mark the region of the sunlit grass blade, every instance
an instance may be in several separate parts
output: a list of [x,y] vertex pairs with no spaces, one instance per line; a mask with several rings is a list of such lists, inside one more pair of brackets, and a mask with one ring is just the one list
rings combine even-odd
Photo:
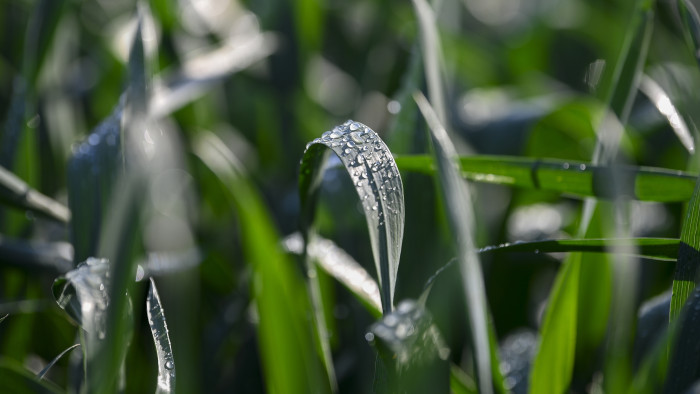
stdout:
[[388,385],[390,392],[403,393],[448,393],[450,388],[450,369],[448,360],[450,352],[427,310],[418,303],[406,300],[401,302],[396,309],[371,326],[370,331],[365,338],[376,347],[381,358],[388,371]]
[[670,320],[673,321],[679,314],[683,306],[693,290],[696,286],[698,279],[698,269],[700,266],[700,233],[698,229],[700,225],[700,179],[699,177],[696,186],[692,196],[688,204],[684,222],[681,230],[680,245],[673,283],[673,290],[670,311]]
[[0,386],[11,391],[8,391],[14,394],[49,394],[64,393],[64,391],[53,383],[37,378],[32,372],[26,369],[20,364],[12,359],[0,358]]
[[448,221],[452,234],[462,275],[467,307],[467,314],[472,336],[471,341],[474,355],[478,386],[481,393],[493,393],[487,317],[488,315],[484,281],[479,259],[474,243],[474,220],[470,196],[465,181],[459,176],[458,156],[445,130],[425,97],[420,93],[416,93],[414,97],[422,114],[425,118],[431,131],[430,135],[437,165],[438,184],[448,215]]
[[[593,197],[601,199],[610,199],[615,197],[617,193],[627,197],[643,201],[673,202],[689,200],[694,188],[696,175],[680,171],[650,167],[622,166],[613,167],[594,165],[590,163],[552,159],[538,159],[519,157],[479,155],[475,156],[464,156],[459,159],[462,176],[471,181],[496,184],[561,193],[579,197]],[[399,170],[424,173],[430,175],[435,173],[435,164],[428,155],[407,155],[395,157]],[[614,188],[611,183],[614,179],[617,183]]]
[[8,314],[3,315],[5,316],[0,317],[0,323],[1,323],[10,315]]
[[680,239],[664,238],[629,238],[623,239],[608,238],[604,239],[567,239],[509,243],[481,248],[479,253],[500,252],[524,252],[547,253],[578,252],[601,253],[615,253],[616,248],[633,248],[635,256],[662,261],[676,261],[680,243]]
[[326,132],[308,145],[302,160],[299,181],[299,186],[302,208],[302,234],[307,243],[312,232],[320,184],[329,148],[338,156],[351,177],[363,207],[368,226],[373,254],[381,288],[382,306],[384,313],[391,312],[404,227],[404,204],[403,187],[399,172],[390,151],[374,131],[359,122],[348,121]]
[[70,212],[66,206],[33,189],[18,177],[3,167],[0,167],[0,200],[17,208],[24,209],[38,214],[41,216],[63,223],[67,223],[70,219]]
[[57,362],[66,354],[77,347],[81,345],[79,343],[71,346],[63,351],[58,355],[50,362],[37,374],[37,379],[42,380],[46,374],[56,363]]
[[200,97],[224,78],[251,65],[274,53],[278,42],[272,33],[256,33],[251,35],[247,33],[245,37],[224,43],[221,47],[189,60],[178,70],[154,78],[153,96],[151,100],[151,115],[157,118],[164,117]]
[[412,0],[420,29],[420,38],[428,95],[435,111],[437,118],[441,124],[445,124],[446,120],[446,109],[441,67],[443,67],[443,61],[439,33],[437,27],[437,21],[435,13],[428,1],[424,0]]
[[147,313],[148,319],[156,349],[158,363],[157,394],[174,392],[175,388],[175,365],[168,330],[164,313],[154,280],[151,277],[150,285],[147,297]]
[[680,141],[686,149],[692,154],[695,150],[694,140],[685,121],[681,116],[669,97],[657,82],[645,74],[640,81],[640,91],[646,95],[656,107],[661,114],[665,116],[669,124]]
[[[308,256],[323,270],[334,278],[349,290],[352,294],[356,296],[370,313],[377,318],[382,315],[382,310],[380,293],[378,284],[367,271],[345,251],[336,245],[333,241],[318,236],[313,238],[307,248]],[[285,249],[290,252],[301,255],[304,250],[303,238],[298,232],[285,238],[284,243]]]
[[259,317],[258,332],[265,379],[271,392],[286,393],[326,392],[331,389],[317,351],[307,316],[310,312],[310,303],[302,278],[295,270],[293,263],[287,257],[279,244],[279,238],[261,198],[244,176],[242,168],[233,154],[219,138],[207,132],[194,145],[195,154],[223,185],[223,193],[235,208],[241,228],[242,243],[245,255],[256,279],[252,281],[252,290]]

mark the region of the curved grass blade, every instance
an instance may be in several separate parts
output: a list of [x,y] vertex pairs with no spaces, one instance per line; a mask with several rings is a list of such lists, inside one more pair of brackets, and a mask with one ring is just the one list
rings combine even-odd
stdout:
[[443,62],[442,54],[435,12],[426,0],[412,0],[421,32],[421,43],[427,88],[430,99],[433,104],[437,118],[441,124],[445,124],[446,118],[446,108],[444,102],[445,98],[444,93],[441,69]]
[[401,302],[396,309],[371,326],[370,331],[365,337],[369,342],[377,348],[378,353],[388,372],[388,386],[392,392],[401,393],[448,393],[450,389],[450,369],[448,360],[450,352],[427,310],[418,303],[406,300]]
[[0,167],[0,200],[15,207],[33,212],[45,217],[61,223],[66,223],[70,221],[70,212],[66,206],[35,190],[18,177],[3,167]]
[[673,290],[670,311],[670,320],[673,321],[679,314],[690,294],[697,285],[700,263],[700,178],[698,178],[695,190],[688,205],[684,223],[681,231],[680,244],[677,263],[673,283]]
[[[686,172],[652,167],[618,166],[614,167],[593,165],[586,162],[569,161],[553,159],[539,159],[505,156],[476,155],[459,158],[462,176],[471,181],[511,186],[555,192],[580,197],[593,197],[601,199],[611,199],[620,195],[642,201],[673,202],[690,200],[697,175]],[[435,164],[428,155],[408,155],[396,157],[396,163],[400,170],[424,173],[430,175],[435,174]],[[614,178],[616,184],[615,188],[610,185]]]
[[43,394],[51,394],[64,393],[64,391],[53,383],[37,378],[33,373],[25,368],[16,361],[4,358],[0,358],[0,381],[3,388],[11,390],[10,392],[20,394],[30,394],[34,393]]
[[[378,284],[365,269],[347,253],[330,240],[317,236],[310,243],[307,248],[307,253],[318,266],[348,289],[366,308],[376,319],[382,316],[382,310],[380,293]],[[285,238],[283,242],[285,249],[290,252],[301,255],[304,250],[303,238],[298,232]]]
[[394,291],[403,235],[404,219],[404,204],[403,187],[399,172],[389,149],[373,130],[360,123],[349,120],[325,134],[308,144],[301,163],[299,186],[302,209],[302,234],[307,244],[312,233],[316,207],[323,170],[328,154],[327,147],[338,156],[350,175],[364,209],[369,231],[372,250],[381,288],[382,308],[385,314],[392,310]]
[[[204,133],[194,145],[195,154],[201,161],[218,179],[224,187],[224,193],[235,209],[240,223],[244,253],[253,273],[253,292],[259,317],[259,338],[266,381],[271,392],[284,393],[330,392],[330,385],[323,371],[323,367],[316,355],[312,331],[307,322],[310,305],[302,278],[293,270],[293,266],[279,245],[279,238],[261,198],[243,175],[241,166],[233,154],[219,138],[212,134]],[[282,331],[279,327],[288,328]]]
[[77,347],[81,345],[79,343],[71,346],[63,351],[58,355],[50,362],[36,375],[39,380],[42,380],[51,367],[58,361],[66,354]]
[[613,253],[617,250],[634,249],[634,255],[644,258],[663,261],[676,261],[680,244],[680,239],[662,238],[629,238],[623,239],[607,238],[605,239],[570,239],[507,243],[500,245],[490,246],[480,249],[479,253],[498,252],[524,252],[547,253],[576,252],[607,253]]
[[658,83],[645,74],[640,81],[640,91],[648,97],[660,113],[666,117],[669,124],[680,141],[687,150],[692,154],[695,150],[694,141],[686,123],[677,110],[664,90]]
[[481,393],[492,393],[492,381],[487,318],[488,314],[487,309],[484,281],[478,256],[473,241],[474,226],[471,199],[465,183],[460,177],[456,151],[445,130],[425,97],[419,92],[413,96],[428,124],[437,166],[438,182],[448,215],[448,220],[458,254],[458,259],[462,276],[468,311],[468,320],[470,324],[478,386]]
[[151,277],[149,291],[147,297],[147,314],[157,354],[158,362],[157,394],[170,393],[174,392],[175,388],[175,365],[166,321],[154,280]]

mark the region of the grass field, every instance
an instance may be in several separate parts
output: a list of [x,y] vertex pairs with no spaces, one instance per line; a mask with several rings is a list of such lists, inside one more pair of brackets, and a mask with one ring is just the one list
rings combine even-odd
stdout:
[[0,392],[15,393],[214,393],[511,393],[684,393],[700,389],[700,276],[700,162],[695,148],[700,120],[700,23],[694,1],[467,0],[253,1],[220,0],[134,1],[16,0],[0,4]]

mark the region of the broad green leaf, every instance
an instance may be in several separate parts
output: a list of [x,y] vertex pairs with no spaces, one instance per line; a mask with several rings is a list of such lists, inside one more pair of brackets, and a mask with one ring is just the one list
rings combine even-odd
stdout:
[[429,127],[435,160],[437,164],[438,186],[448,214],[448,220],[462,276],[467,306],[467,314],[472,336],[471,341],[474,356],[478,387],[481,393],[493,393],[489,343],[489,336],[487,318],[488,314],[484,281],[480,263],[474,241],[474,219],[471,200],[466,182],[460,179],[457,153],[444,128],[425,97],[420,93],[415,93],[414,98]]
[[[617,193],[629,198],[645,201],[672,202],[689,200],[694,187],[696,175],[680,171],[650,167],[620,166],[613,167],[592,165],[591,163],[551,159],[538,159],[504,156],[476,155],[478,156],[464,156],[459,159],[462,176],[471,181],[496,184],[561,193],[579,197],[593,197],[601,199],[611,199]],[[435,173],[435,164],[428,155],[397,156],[396,161],[399,170],[424,173],[431,175]],[[613,179],[617,180],[617,186],[610,186]]]
[[214,174],[224,187],[224,194],[235,209],[241,228],[242,244],[244,253],[253,273],[252,290],[259,317],[258,336],[260,344],[263,367],[268,388],[271,392],[286,393],[327,392],[330,388],[323,366],[315,351],[316,347],[307,316],[310,311],[310,302],[302,279],[279,245],[279,238],[260,196],[243,175],[241,166],[233,154],[219,138],[212,134],[204,133],[195,144],[193,149],[198,158]]
[[48,394],[63,393],[64,391],[54,384],[40,379],[16,361],[10,359],[0,358],[0,381],[3,388],[14,394],[34,394],[32,393]]
[[175,365],[168,330],[164,313],[154,280],[151,277],[150,285],[147,297],[147,313],[148,319],[155,345],[158,362],[157,394],[172,393],[175,389]]
[[33,212],[45,217],[62,223],[66,223],[70,221],[70,212],[66,206],[33,189],[18,177],[3,167],[0,167],[0,200],[15,207]]
[[328,148],[337,155],[351,177],[365,212],[375,264],[381,289],[382,307],[385,314],[392,310],[393,298],[403,234],[404,220],[404,204],[403,187],[400,175],[390,151],[374,131],[360,123],[349,120],[308,144],[301,163],[299,182],[299,188],[302,207],[302,234],[307,244],[313,231],[315,212],[323,170],[329,152]]
[[523,252],[546,253],[577,252],[606,253],[615,253],[616,248],[626,249],[630,248],[634,250],[636,256],[663,261],[676,261],[681,240],[669,238],[634,238],[622,239],[608,238],[606,239],[567,239],[509,243],[481,248],[479,253],[498,252]]
[[57,362],[66,354],[77,347],[81,345],[79,344],[74,344],[68,348],[63,351],[58,355],[50,362],[36,375],[39,380],[42,380],[46,374],[56,363]]
[[378,353],[388,372],[388,385],[391,392],[402,393],[448,393],[450,389],[450,368],[448,359],[450,352],[432,319],[428,311],[421,304],[407,300],[401,302],[396,309],[371,326],[370,331],[365,338],[378,349]]
[[567,391],[574,360],[573,356],[576,345],[577,305],[578,301],[578,280],[581,264],[581,254],[574,254],[561,269],[560,274],[556,277],[541,330],[542,334],[540,344],[538,354],[534,361],[530,379],[530,391],[558,393]]

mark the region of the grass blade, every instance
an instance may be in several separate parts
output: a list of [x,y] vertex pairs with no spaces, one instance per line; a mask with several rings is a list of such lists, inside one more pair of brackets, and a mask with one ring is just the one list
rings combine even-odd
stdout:
[[37,374],[37,379],[42,380],[46,374],[50,369],[58,361],[66,354],[77,347],[81,345],[79,343],[71,346],[63,351],[58,355],[50,362]]
[[682,144],[691,154],[695,151],[694,141],[686,123],[680,115],[678,111],[671,101],[668,95],[658,83],[648,76],[644,75],[640,83],[640,91],[646,95],[656,107],[659,112],[666,117],[667,121]]
[[[323,367],[316,355],[312,331],[307,324],[307,315],[310,311],[309,299],[302,278],[293,270],[293,266],[279,245],[279,238],[261,198],[242,174],[242,168],[233,154],[219,138],[212,134],[204,134],[195,144],[195,153],[204,165],[214,174],[224,187],[224,193],[235,209],[240,223],[244,253],[255,277],[252,287],[259,317],[259,338],[266,381],[271,392],[286,393],[326,392],[330,390],[329,382],[324,377]],[[286,326],[285,330],[278,329]]]
[[10,315],[8,314],[3,315],[5,316],[0,317],[0,323],[2,323],[2,321],[3,321]]
[[439,34],[438,32],[436,16],[434,11],[426,0],[413,0],[413,3],[421,33],[421,43],[427,88],[428,88],[428,94],[435,110],[438,121],[442,124],[445,124],[446,118],[446,107],[444,101],[445,97],[444,95],[443,82],[441,77],[442,73],[440,68],[443,63]]
[[73,268],[72,257],[73,254],[71,245],[63,242],[50,243],[16,240],[0,237],[0,265],[7,266],[11,266],[53,276],[61,275],[69,271]]
[[308,145],[301,163],[299,186],[302,208],[302,234],[307,244],[312,233],[316,206],[323,169],[329,148],[338,156],[350,175],[364,209],[369,230],[372,249],[381,288],[382,306],[384,313],[388,313],[392,310],[393,298],[403,234],[404,218],[404,204],[403,187],[398,169],[390,152],[384,143],[372,129],[358,122],[349,121],[326,132]]
[[[376,319],[382,315],[382,309],[380,292],[378,284],[365,269],[347,253],[330,240],[317,236],[310,243],[307,248],[307,253],[318,266],[348,289],[365,307]],[[303,254],[304,244],[301,234],[295,233],[285,238],[283,243],[286,250],[299,255]]]
[[70,212],[66,206],[48,197],[33,189],[21,179],[0,165],[0,200],[15,207],[33,212],[45,217],[61,223],[66,223],[70,221]]
[[175,365],[166,321],[160,299],[153,279],[151,277],[149,291],[147,297],[147,313],[150,327],[157,353],[158,363],[157,394],[174,392],[175,388]]
[[700,62],[700,52],[697,51],[700,49],[700,16],[690,0],[677,0],[677,9],[683,28],[683,32],[686,42],[691,50],[699,64]]
[[[700,341],[698,341],[699,330],[698,321],[700,317],[700,287],[695,287],[678,315],[677,325],[673,331],[673,346],[669,348],[668,359],[668,369],[664,389],[664,393],[674,393],[687,392],[700,376]],[[675,286],[673,295],[675,296]],[[673,299],[671,306],[673,308]]]
[[480,249],[479,253],[498,252],[523,252],[546,253],[577,252],[606,253],[613,253],[617,250],[633,249],[635,256],[662,261],[676,261],[680,244],[680,239],[662,238],[628,238],[622,239],[606,238],[604,239],[566,239],[508,243],[494,246],[490,246]]
[[470,324],[478,385],[481,393],[489,393],[493,392],[489,345],[487,317],[487,307],[484,282],[479,259],[473,242],[474,225],[471,201],[465,182],[460,178],[456,151],[447,134],[427,100],[421,93],[415,93],[414,98],[418,105],[429,126],[435,159],[437,164],[438,182],[448,215],[448,220],[458,254],[458,259],[462,276],[468,311],[468,320]]
[[[471,181],[496,184],[561,193],[578,197],[593,197],[601,199],[610,199],[615,197],[616,193],[642,201],[672,202],[690,200],[697,175],[680,171],[650,167],[622,166],[611,167],[594,165],[588,162],[569,161],[553,159],[538,159],[504,156],[477,155],[459,158],[462,176]],[[424,173],[430,175],[435,173],[434,161],[428,155],[408,155],[396,157],[396,162],[400,170]],[[613,177],[617,183],[615,187],[610,186]]]
[[683,306],[693,290],[696,286],[698,279],[698,269],[700,266],[700,233],[698,229],[700,225],[700,179],[699,177],[696,186],[687,208],[685,219],[681,232],[679,251],[673,283],[673,289],[670,312],[670,320],[673,321],[679,314]]
[[38,379],[31,371],[26,369],[19,363],[10,359],[0,358],[0,380],[2,387],[13,390],[9,392],[20,394],[29,394],[33,393],[44,394],[51,394],[61,393],[65,392],[55,385],[47,381]]

